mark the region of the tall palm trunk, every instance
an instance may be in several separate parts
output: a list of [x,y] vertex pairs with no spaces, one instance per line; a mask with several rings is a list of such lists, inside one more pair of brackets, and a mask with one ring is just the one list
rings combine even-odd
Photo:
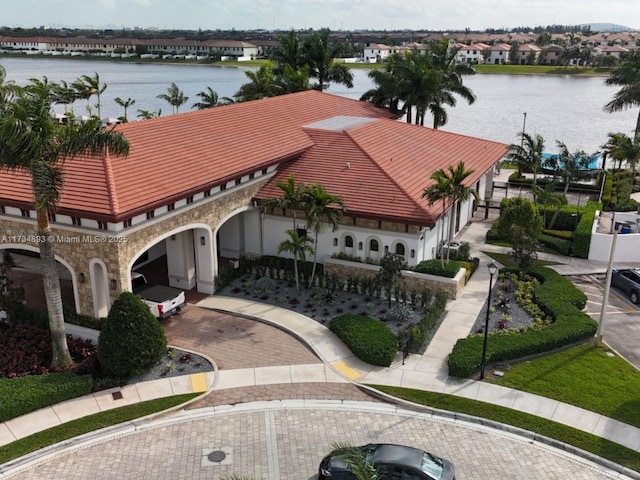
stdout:
[[44,290],[48,314],[52,345],[52,358],[51,367],[64,369],[70,366],[73,362],[69,353],[65,331],[62,299],[59,278],[56,265],[51,234],[51,230],[47,208],[38,208],[37,212],[38,234],[40,238],[39,247],[43,272]]

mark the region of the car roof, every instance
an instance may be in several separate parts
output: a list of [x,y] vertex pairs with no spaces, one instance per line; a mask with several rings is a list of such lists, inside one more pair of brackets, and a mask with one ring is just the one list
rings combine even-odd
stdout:
[[379,444],[373,453],[372,458],[374,464],[380,463],[404,465],[419,468],[421,464],[424,453],[422,450],[416,448],[405,446],[390,444]]

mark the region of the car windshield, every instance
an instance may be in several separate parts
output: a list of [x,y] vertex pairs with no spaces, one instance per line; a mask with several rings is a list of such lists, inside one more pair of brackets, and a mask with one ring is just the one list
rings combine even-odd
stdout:
[[442,475],[443,471],[443,462],[441,458],[435,456],[425,452],[422,457],[422,462],[420,466],[420,470],[435,479],[440,479]]

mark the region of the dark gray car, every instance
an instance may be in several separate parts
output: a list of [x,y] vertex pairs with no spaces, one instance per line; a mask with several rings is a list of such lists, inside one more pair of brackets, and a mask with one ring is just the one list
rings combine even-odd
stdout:
[[640,269],[612,269],[611,284],[612,286],[621,290],[627,295],[632,303],[637,304],[640,300]]
[[[367,460],[373,464],[381,480],[455,480],[453,464],[446,460],[419,449],[407,446],[388,444],[369,444],[357,448]],[[349,469],[346,463],[335,450],[322,460],[319,469],[318,480],[355,480],[355,476]]]

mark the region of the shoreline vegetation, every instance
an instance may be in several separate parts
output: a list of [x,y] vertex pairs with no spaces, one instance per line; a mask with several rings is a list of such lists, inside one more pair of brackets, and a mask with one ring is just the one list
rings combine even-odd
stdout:
[[[241,62],[234,60],[219,61],[201,60],[121,58],[90,56],[72,56],[68,55],[60,56],[28,55],[20,54],[8,54],[0,54],[0,60],[6,58],[26,58],[39,60],[46,59],[59,59],[81,61],[110,62],[120,63],[143,64],[204,66],[215,67],[259,67],[267,64],[269,60],[264,59],[250,60]],[[604,67],[581,67],[550,65],[504,65],[474,64],[472,66],[477,74],[545,75],[598,76],[609,76],[612,69]],[[347,67],[355,69],[371,69],[384,68],[385,63],[347,63]]]

